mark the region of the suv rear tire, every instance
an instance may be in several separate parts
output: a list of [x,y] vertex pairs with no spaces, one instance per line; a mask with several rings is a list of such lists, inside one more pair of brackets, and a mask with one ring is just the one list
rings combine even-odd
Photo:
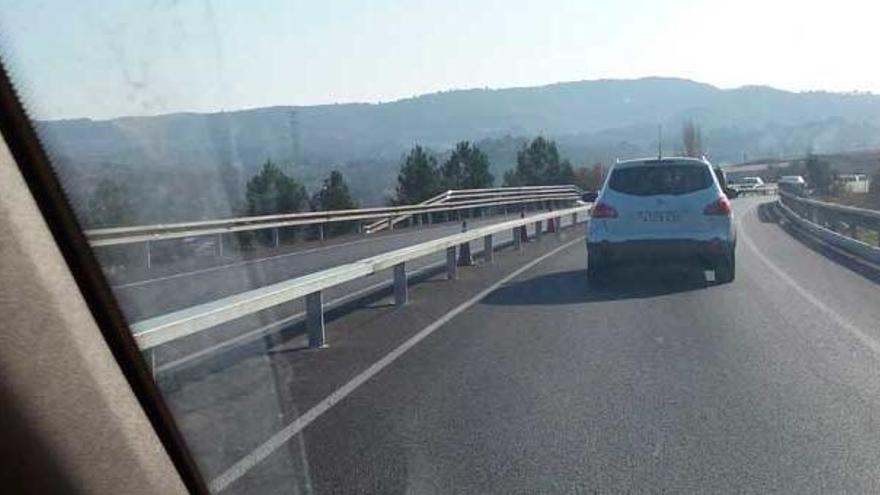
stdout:
[[606,283],[609,277],[609,273],[610,269],[606,261],[602,257],[588,249],[587,264],[587,278],[590,283],[600,285]]
[[735,260],[735,252],[731,250],[731,252],[726,255],[720,256],[716,261],[714,265],[715,277],[716,282],[720,284],[724,284],[733,282],[735,278],[736,265]]

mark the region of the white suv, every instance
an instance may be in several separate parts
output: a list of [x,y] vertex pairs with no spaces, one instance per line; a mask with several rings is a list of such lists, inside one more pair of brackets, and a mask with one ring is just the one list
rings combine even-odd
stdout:
[[616,163],[611,169],[592,210],[587,234],[588,276],[592,281],[602,281],[614,265],[630,260],[698,258],[709,268],[714,270],[716,282],[725,283],[733,281],[735,274],[736,229],[730,202],[719,184],[711,164],[704,160],[691,158],[635,159]]

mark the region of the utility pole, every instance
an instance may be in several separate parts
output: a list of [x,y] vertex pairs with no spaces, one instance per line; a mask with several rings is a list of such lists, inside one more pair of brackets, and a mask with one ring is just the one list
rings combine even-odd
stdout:
[[658,160],[663,158],[662,157],[662,124],[658,124]]
[[291,152],[292,154],[290,162],[285,173],[292,176],[293,172],[293,167],[300,164],[300,131],[298,117],[298,112],[292,109],[289,113],[289,126],[291,141]]

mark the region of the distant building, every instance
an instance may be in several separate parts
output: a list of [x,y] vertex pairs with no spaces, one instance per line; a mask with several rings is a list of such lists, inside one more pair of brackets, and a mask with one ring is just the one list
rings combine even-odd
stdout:
[[851,193],[869,193],[869,177],[865,174],[841,174],[837,176],[836,181],[843,186],[844,191]]

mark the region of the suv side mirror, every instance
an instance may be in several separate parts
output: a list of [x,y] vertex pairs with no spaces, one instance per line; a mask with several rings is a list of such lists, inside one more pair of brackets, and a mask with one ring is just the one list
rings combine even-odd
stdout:
[[725,187],[723,190],[724,194],[729,198],[727,199],[734,199],[738,197],[739,195],[738,191],[734,189],[729,187]]

